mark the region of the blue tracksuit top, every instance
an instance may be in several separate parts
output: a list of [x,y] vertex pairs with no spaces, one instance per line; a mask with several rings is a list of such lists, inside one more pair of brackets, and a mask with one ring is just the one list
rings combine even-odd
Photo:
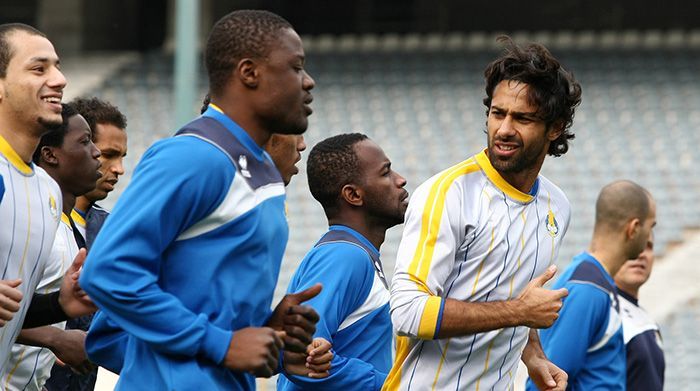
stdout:
[[[568,374],[568,390],[588,390],[625,391],[626,375],[626,359],[622,325],[619,309],[619,300],[613,279],[596,259],[588,253],[582,253],[574,258],[572,262],[553,285],[553,289],[568,288],[568,296],[564,298],[560,316],[550,328],[540,330],[541,343],[547,358]],[[529,379],[526,387],[528,391],[538,390]]]
[[297,292],[308,288],[319,282],[323,283],[323,290],[318,296],[305,303],[313,307],[320,315],[315,336],[324,338],[332,343],[335,355],[331,363],[330,376],[324,379],[315,379],[297,376],[280,376],[278,380],[278,390],[380,390],[392,363],[391,351],[392,329],[389,311],[389,294],[379,257],[379,252],[365,237],[347,226],[333,225],[305,257],[292,279],[287,292]]
[[[132,179],[94,243],[80,277],[80,284],[107,317],[128,336],[106,333],[106,338],[115,337],[124,355],[118,390],[148,389],[153,390],[250,390],[255,388],[253,375],[229,371],[221,365],[235,331],[242,328],[263,326],[271,312],[270,307],[288,234],[284,208],[285,193],[282,180],[271,159],[239,126],[212,105],[203,115],[184,127],[179,133],[202,133],[180,135],[157,142],[147,150],[134,172]],[[100,336],[99,330],[91,330],[92,337]]]

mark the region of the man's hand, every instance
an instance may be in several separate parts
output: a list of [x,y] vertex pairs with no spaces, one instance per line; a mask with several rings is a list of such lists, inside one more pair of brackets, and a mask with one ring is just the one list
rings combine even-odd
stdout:
[[90,314],[95,312],[97,308],[84,291],[79,286],[78,279],[87,254],[85,249],[81,248],[67,272],[65,273],[60,290],[59,303],[65,314],[70,318],[74,318]]
[[66,365],[75,372],[81,374],[88,374],[95,366],[88,359],[85,349],[85,344],[86,332],[81,330],[61,330],[50,347],[52,351],[56,356],[58,365]]
[[569,294],[566,288],[561,288],[557,290],[551,290],[543,288],[543,285],[553,277],[556,272],[556,266],[552,265],[541,275],[531,281],[516,300],[520,303],[522,310],[524,325],[533,328],[547,328],[551,326],[558,317],[558,313],[562,306],[562,299]]
[[568,376],[565,372],[550,361],[543,357],[533,357],[526,361],[525,360],[525,356],[523,356],[523,360],[528,370],[528,375],[535,385],[542,391],[565,391],[567,386]]
[[329,372],[334,353],[330,350],[332,346],[330,342],[322,338],[315,338],[309,346],[308,344],[306,353],[297,353],[284,351],[284,369],[287,374],[302,376],[306,376],[318,379],[324,378],[329,376]]
[[250,327],[234,331],[228,350],[224,359],[224,366],[235,371],[248,372],[258,377],[269,377],[275,374],[278,366],[278,361],[280,350],[285,347],[282,338],[285,333],[276,331],[268,327],[256,328]]
[[17,287],[21,284],[22,280],[20,279],[16,279],[14,280],[0,280],[0,327],[2,327],[13,318],[14,314],[20,309],[20,302],[23,296],[21,292]]
[[306,353],[306,348],[311,342],[316,329],[315,324],[319,321],[319,316],[314,309],[308,306],[302,306],[301,303],[311,299],[316,296],[321,292],[322,288],[321,284],[317,284],[301,292],[285,295],[273,312],[267,324],[267,326],[279,331],[285,331],[284,343],[286,350],[297,353]]

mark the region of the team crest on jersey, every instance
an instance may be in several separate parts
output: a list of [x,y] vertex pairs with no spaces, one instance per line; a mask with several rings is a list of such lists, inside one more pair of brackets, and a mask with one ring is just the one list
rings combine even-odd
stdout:
[[553,213],[550,209],[545,219],[545,225],[547,230],[552,237],[556,237],[558,235],[559,231],[558,223]]
[[58,218],[58,211],[56,202],[55,198],[51,195],[49,195],[49,198],[48,203],[51,214],[54,218],[56,221]]
[[248,164],[246,155],[240,155],[238,161],[241,172],[242,175],[247,178],[251,178],[251,174],[247,168]]

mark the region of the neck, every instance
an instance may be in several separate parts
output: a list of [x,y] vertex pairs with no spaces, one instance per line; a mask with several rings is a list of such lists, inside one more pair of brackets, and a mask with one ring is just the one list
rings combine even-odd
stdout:
[[87,210],[91,207],[92,203],[91,201],[84,196],[81,196],[76,198],[75,205],[74,207],[82,212],[87,212]]
[[382,227],[368,223],[365,218],[358,216],[349,217],[346,216],[342,217],[330,218],[328,221],[330,225],[342,225],[351,228],[359,233],[369,240],[374,245],[377,250],[379,250],[385,239],[387,227]]
[[40,135],[35,134],[18,130],[17,129],[16,125],[10,124],[6,124],[5,121],[0,121],[0,134],[25,163],[29,164],[32,160],[32,156],[40,141]]
[[639,287],[636,287],[630,286],[620,282],[620,281],[616,280],[616,284],[618,288],[619,289],[632,297],[637,300],[638,300]]
[[62,189],[63,207],[62,212],[69,216],[70,216],[71,212],[73,209],[75,205],[76,201],[76,196],[71,193],[67,192]]
[[267,130],[260,122],[258,118],[254,114],[254,110],[249,109],[247,105],[240,99],[233,97],[225,97],[218,99],[212,98],[212,103],[221,109],[225,115],[231,119],[237,124],[252,138],[254,142],[262,148],[267,143],[273,133]]
[[614,277],[622,266],[628,259],[628,258],[620,245],[616,243],[620,242],[617,234],[611,233],[606,233],[602,234],[595,234],[589,246],[589,252],[593,257],[597,259],[609,274]]
[[501,177],[513,187],[526,194],[530,192],[538,176],[544,161],[546,154],[546,149],[543,153],[531,166],[516,172],[503,172],[494,167]]

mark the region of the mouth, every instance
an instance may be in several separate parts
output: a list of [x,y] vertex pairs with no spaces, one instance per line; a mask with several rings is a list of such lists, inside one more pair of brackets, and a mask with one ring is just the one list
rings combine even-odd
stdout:
[[48,95],[50,96],[45,96],[41,98],[41,100],[49,105],[54,112],[60,113],[62,109],[61,103],[62,97],[62,95]]
[[400,200],[402,204],[408,205],[409,201],[409,193],[406,191],[403,196],[402,196]]
[[512,156],[520,149],[520,145],[518,143],[508,142],[509,143],[503,142],[494,142],[494,151],[499,155],[503,157],[508,157]]
[[304,100],[304,107],[307,116],[312,114],[313,113],[313,109],[311,109],[310,104],[311,104],[313,100],[313,96],[309,95],[307,99]]

